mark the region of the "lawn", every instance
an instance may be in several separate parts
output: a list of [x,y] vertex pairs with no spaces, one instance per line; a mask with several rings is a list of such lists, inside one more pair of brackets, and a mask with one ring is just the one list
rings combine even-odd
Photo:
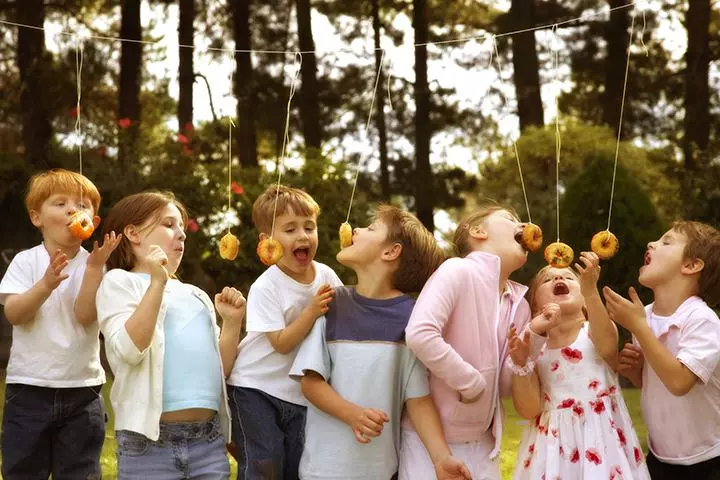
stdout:
[[[517,415],[512,406],[512,401],[505,401],[506,417],[501,458],[501,464],[503,479],[511,478],[516,456],[516,451],[521,440],[523,430],[527,422]],[[107,383],[103,390],[107,410],[109,414],[109,421],[106,431],[106,437],[102,453],[101,462],[104,478],[112,479],[116,477],[116,444],[114,436],[114,421],[109,402],[109,388],[111,384]],[[643,450],[646,451],[645,441],[646,429],[640,414],[639,391],[632,389],[625,389],[624,395],[637,432],[643,445]],[[0,415],[4,404],[4,383],[0,387]],[[231,457],[231,479],[235,478],[237,467],[235,462]]]

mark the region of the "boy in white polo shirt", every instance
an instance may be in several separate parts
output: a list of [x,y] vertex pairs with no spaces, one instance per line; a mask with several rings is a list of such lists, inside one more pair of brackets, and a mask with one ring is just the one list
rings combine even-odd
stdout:
[[250,287],[247,304],[247,335],[238,346],[238,355],[227,383],[232,419],[232,433],[239,480],[292,480],[298,478],[298,467],[303,446],[306,411],[306,402],[297,383],[288,375],[300,345],[317,320],[325,311],[334,294],[333,288],[343,284],[332,269],[313,260],[318,247],[317,220],[320,208],[310,195],[299,189],[272,185],[253,204],[253,220],[262,240],[271,236],[282,244],[284,253],[278,263],[268,268]]
[[655,302],[644,308],[634,289],[630,289],[631,302],[606,287],[604,291],[610,317],[632,332],[637,345],[626,345],[621,354],[619,371],[637,386],[642,388],[641,401],[643,416],[649,432],[647,465],[653,480],[688,478],[695,480],[720,480],[720,320],[711,308],[720,305],[720,231],[701,222],[678,222],[656,242],[650,242],[639,275],[639,282],[653,291]]
[[56,169],[34,175],[29,182],[25,203],[32,223],[41,231],[43,240],[40,245],[17,254],[9,266],[0,284],[0,303],[4,304],[6,317],[13,326],[13,339],[7,371],[5,399],[2,427],[2,476],[8,480],[29,478],[78,479],[99,479],[101,475],[99,460],[105,433],[104,411],[101,388],[106,379],[99,357],[99,333],[95,308],[95,296],[103,274],[104,262],[120,240],[113,235],[106,237],[102,247],[96,243],[91,254],[81,247],[81,241],[72,235],[69,227],[72,215],[84,211],[97,227],[100,196],[94,184],[82,175],[62,169]]

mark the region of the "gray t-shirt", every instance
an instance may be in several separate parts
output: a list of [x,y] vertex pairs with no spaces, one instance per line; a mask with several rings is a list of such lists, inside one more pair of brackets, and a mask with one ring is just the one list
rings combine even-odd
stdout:
[[375,408],[387,413],[390,420],[385,424],[382,434],[367,444],[357,442],[351,429],[341,421],[323,412],[310,403],[307,413],[304,449],[300,464],[300,476],[303,480],[326,479],[389,479],[397,471],[400,434],[400,423],[405,400],[430,395],[426,370],[405,345],[404,332],[415,302],[407,295],[385,300],[370,299],[359,295],[354,288],[337,287],[335,299],[326,315],[318,319],[313,329],[303,343],[289,374],[298,379],[308,370],[318,372],[341,397],[364,408]]

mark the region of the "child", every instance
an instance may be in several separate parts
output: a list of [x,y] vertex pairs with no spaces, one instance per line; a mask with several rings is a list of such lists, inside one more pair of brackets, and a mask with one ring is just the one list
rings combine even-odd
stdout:
[[452,458],[444,439],[437,412],[428,391],[426,371],[403,343],[404,331],[415,301],[406,293],[419,291],[430,274],[445,258],[432,236],[415,217],[394,207],[382,206],[376,210],[374,222],[368,227],[355,229],[352,244],[337,254],[338,261],[356,271],[358,281],[356,287],[337,287],[335,299],[326,315],[319,320],[302,346],[290,374],[299,377],[303,393],[310,402],[306,430],[306,439],[300,467],[300,478],[307,480],[330,478],[389,480],[397,472],[401,415],[405,406],[432,458],[439,478],[470,478],[463,464]]
[[[529,307],[523,296],[528,288],[507,279],[526,262],[527,253],[518,241],[524,226],[512,212],[492,204],[466,216],[456,229],[454,241],[460,257],[450,259],[441,265],[422,290],[406,330],[408,346],[430,372],[430,391],[438,407],[445,434],[452,453],[468,465],[473,478],[501,479],[497,459],[502,433],[502,406],[498,396],[500,392],[509,394],[510,372],[504,365],[507,357],[507,334],[512,324],[521,331],[530,321]],[[406,421],[403,425],[400,479],[428,478],[432,471],[432,463],[411,424]],[[539,319],[532,333],[533,352],[538,353],[544,339],[536,334],[543,334],[547,325]]]
[[[154,478],[228,478],[230,469],[225,447],[230,438],[230,422],[224,378],[232,367],[242,325],[245,303],[242,294],[233,288],[226,288],[215,296],[215,306],[201,289],[176,280],[175,274],[183,257],[187,216],[185,209],[170,193],[144,192],[125,197],[112,207],[104,228],[123,232],[123,240],[107,261],[108,272],[102,282],[97,295],[98,318],[105,340],[108,361],[115,377],[111,392],[111,401],[115,414],[118,479]],[[224,320],[222,331],[216,326],[215,308]]]
[[253,220],[262,240],[271,236],[282,244],[284,253],[279,262],[266,270],[252,285],[248,295],[247,334],[238,348],[238,357],[228,382],[234,429],[233,441],[238,461],[238,479],[297,479],[305,425],[306,403],[298,385],[288,375],[299,346],[316,321],[325,312],[334,292],[331,288],[342,284],[337,276],[328,266],[314,261],[318,245],[317,222],[319,207],[309,194],[299,189],[272,185],[253,204]]
[[576,272],[569,268],[555,268],[548,266],[540,270],[531,284],[530,303],[534,312],[542,312],[547,317],[558,317],[559,323],[548,331],[547,343],[536,364],[529,360],[529,346],[525,338],[519,338],[514,328],[510,334],[510,354],[514,371],[512,386],[514,406],[520,415],[534,421],[526,430],[519,448],[514,479],[558,478],[597,479],[650,479],[647,468],[643,461],[641,449],[613,369],[617,364],[617,330],[609,318],[597,289],[600,270],[598,256],[591,252],[582,252]]
[[641,402],[643,416],[649,432],[647,465],[653,479],[691,478],[700,480],[720,478],[720,321],[711,308],[720,305],[720,232],[713,227],[696,222],[677,222],[658,241],[649,243],[644,263],[639,272],[639,283],[653,291],[654,302],[645,308],[632,287],[629,292],[630,302],[606,287],[604,293],[611,318],[629,330],[642,351],[644,362],[636,347],[626,347],[621,355],[620,371],[642,389]]
[[2,428],[2,477],[9,480],[20,478],[100,478],[101,472],[99,460],[105,433],[104,409],[101,389],[105,376],[100,360],[99,332],[95,312],[95,295],[103,274],[103,264],[120,239],[113,234],[105,236],[102,248],[95,242],[92,253],[88,253],[71,233],[69,227],[73,213],[84,211],[97,224],[100,195],[94,184],[82,175],[61,168],[33,175],[29,182],[25,203],[32,223],[42,233],[43,243],[15,256],[0,284],[0,302],[5,305],[5,315],[13,327],[13,339],[7,371],[5,399]]

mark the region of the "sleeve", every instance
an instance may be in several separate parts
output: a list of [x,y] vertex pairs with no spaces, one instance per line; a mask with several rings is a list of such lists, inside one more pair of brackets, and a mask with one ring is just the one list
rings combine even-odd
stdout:
[[34,283],[32,278],[33,266],[29,255],[24,252],[19,252],[13,259],[7,269],[0,283],[0,304],[5,304],[7,297],[11,295],[24,293],[33,287]]
[[279,297],[281,292],[273,290],[270,285],[264,283],[259,285],[257,282],[250,287],[248,295],[246,311],[246,330],[249,332],[259,332],[263,333],[272,332],[283,330],[286,326],[283,309]]
[[681,329],[676,358],[695,374],[703,383],[707,383],[717,368],[720,361],[720,320],[713,313],[709,312],[689,319]]
[[328,266],[325,266],[325,272],[324,276],[326,284],[327,282],[331,287],[335,288],[344,285],[342,281],[338,276],[334,270]]
[[122,361],[131,365],[138,365],[147,355],[149,347],[142,351],[138,349],[125,328],[125,324],[137,308],[142,298],[135,290],[127,273],[116,269],[105,275],[99,287],[96,299],[97,316],[100,329],[105,339],[106,349],[110,350]]
[[477,369],[463,359],[443,337],[443,331],[456,304],[458,292],[467,291],[466,272],[462,265],[451,260],[443,263],[427,282],[417,300],[406,329],[406,341],[408,346],[417,357],[432,373],[443,381],[451,388],[459,392],[466,398],[473,398],[480,394],[486,386],[486,380]]
[[291,368],[289,375],[296,380],[305,375],[305,371],[314,371],[323,377],[329,383],[332,369],[332,362],[325,337],[325,332],[326,320],[325,316],[321,316],[315,323],[310,333],[302,343]]
[[408,374],[408,378],[405,390],[405,396],[404,401],[407,401],[408,399],[424,397],[430,394],[427,368],[422,364],[413,354],[410,362],[410,366]]

